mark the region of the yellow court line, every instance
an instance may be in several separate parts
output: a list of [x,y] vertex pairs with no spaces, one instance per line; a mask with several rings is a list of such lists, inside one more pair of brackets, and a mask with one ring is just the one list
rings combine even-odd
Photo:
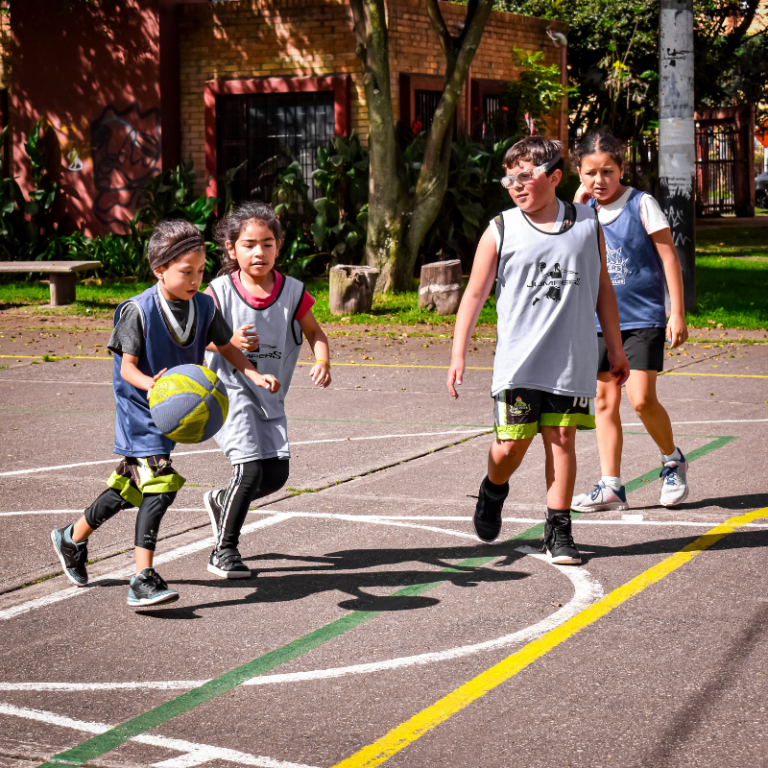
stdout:
[[[427,365],[386,364],[364,363],[350,363],[332,362],[332,366],[359,367],[405,368],[424,369],[435,369],[448,370],[449,366],[445,366],[435,365],[431,366]],[[695,373],[673,372],[662,372],[658,375],[702,376],[715,377],[767,378],[768,375],[724,374],[714,373]],[[494,367],[477,367],[467,366],[464,370],[485,370],[492,371]],[[314,361],[298,361],[302,365],[314,365]]]
[[[114,358],[104,356],[98,357],[94,356],[70,355],[58,356],[54,354],[52,356],[56,362],[57,360],[74,359],[97,360],[106,360],[110,361]],[[43,355],[6,355],[0,354],[0,358],[17,359],[42,359]]]
[[[332,366],[351,367],[368,367],[406,369],[433,369],[448,370],[449,366],[433,365],[423,365],[360,363],[352,363],[332,362]],[[738,378],[768,378],[768,375],[727,374],[713,373],[689,373],[677,371],[673,372],[661,372],[660,375],[696,376]],[[74,355],[59,356],[53,355],[56,360],[73,359],[112,361],[114,357]],[[6,355],[0,354],[0,358],[17,359],[42,359],[43,355]],[[483,370],[492,371],[494,367],[479,367],[467,366],[464,370]],[[315,365],[314,361],[299,361],[298,365]]]
[[380,739],[337,764],[332,768],[372,768],[379,765],[464,708],[518,673],[560,644],[613,610],[626,601],[662,579],[735,530],[756,519],[768,516],[768,507],[734,517],[712,529],[678,552],[642,573],[575,616],[463,685],[434,704],[392,730]]
[[706,377],[746,378],[768,378],[768,375],[761,375],[733,374],[711,373],[688,373],[680,371],[671,371],[669,372],[663,372],[659,375],[699,376]]
[[[405,368],[428,369],[435,369],[448,370],[450,366],[434,365],[426,365],[388,364],[362,363],[350,363],[332,362],[332,366],[359,367]],[[492,371],[494,367],[475,367],[467,366],[464,370],[488,370]],[[302,365],[315,365],[314,361],[298,361]]]

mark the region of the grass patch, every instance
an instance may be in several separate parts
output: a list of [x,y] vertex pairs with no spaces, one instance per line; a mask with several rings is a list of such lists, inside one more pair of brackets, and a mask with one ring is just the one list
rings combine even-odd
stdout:
[[690,327],[710,328],[722,322],[723,328],[768,329],[768,301],[765,288],[768,283],[768,261],[748,260],[723,256],[709,257],[699,256],[696,260],[697,304],[693,312],[687,314],[686,321]]
[[151,285],[150,283],[116,283],[102,286],[88,285],[78,285],[76,289],[77,301],[65,307],[39,307],[50,302],[50,293],[48,284],[29,282],[0,284],[0,306],[9,307],[31,306],[35,308],[35,313],[45,315],[109,316],[113,314],[115,307],[122,301],[138,294]]
[[741,227],[732,225],[710,229],[699,229],[696,234],[696,250],[738,249],[740,247],[763,247],[768,251],[768,227]]
[[[700,250],[696,261],[698,305],[687,317],[689,327],[711,328],[722,322],[723,328],[768,329],[768,300],[765,295],[765,287],[768,283],[768,228],[721,228],[699,232],[697,245],[712,249],[711,253]],[[371,313],[349,315],[348,319],[330,314],[329,306],[329,290],[327,278],[308,282],[307,287],[316,300],[314,313],[320,323],[326,324],[419,326],[428,324],[447,326],[444,333],[451,334],[456,315],[441,316],[435,311],[418,308],[418,281],[414,280],[413,289],[405,293],[375,297]],[[149,287],[150,283],[118,283],[102,286],[77,286],[78,300],[72,306],[61,308],[39,307],[49,301],[48,285],[24,282],[0,284],[0,306],[29,306],[38,314],[61,314],[85,316],[111,316],[117,304]],[[496,322],[495,298],[492,294],[480,314],[479,326],[493,326]],[[44,327],[40,330],[58,330]],[[350,335],[356,335],[351,326]],[[396,333],[384,331],[388,336]]]
[[[419,281],[414,279],[412,290],[404,293],[389,295],[375,295],[371,313],[357,314],[341,317],[330,314],[329,303],[329,288],[327,280],[313,281],[307,284],[307,289],[317,302],[312,310],[320,323],[331,323],[348,322],[352,324],[385,324],[408,325],[435,324],[454,324],[456,315],[440,315],[435,311],[418,307],[418,291]],[[478,325],[492,325],[496,323],[495,295],[491,294],[480,315]]]

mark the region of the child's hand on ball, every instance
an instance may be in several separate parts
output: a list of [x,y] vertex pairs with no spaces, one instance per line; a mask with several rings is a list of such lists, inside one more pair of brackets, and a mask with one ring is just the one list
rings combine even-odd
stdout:
[[246,324],[236,330],[231,341],[234,346],[244,351],[254,351],[258,349],[259,345],[259,336],[255,331],[249,330],[254,328],[254,324]]
[[151,394],[154,385],[161,376],[166,373],[168,369],[164,368],[158,373],[150,379],[149,384],[147,390],[147,398],[149,401]]

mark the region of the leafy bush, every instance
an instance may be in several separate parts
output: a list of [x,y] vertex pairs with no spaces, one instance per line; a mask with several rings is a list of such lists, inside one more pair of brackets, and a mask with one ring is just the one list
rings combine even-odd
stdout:
[[366,235],[369,174],[369,153],[361,145],[354,131],[349,138],[336,137],[327,148],[318,148],[318,168],[312,173],[315,186],[324,194],[313,202],[317,215],[311,229],[315,246],[328,255],[333,265],[343,257],[344,263],[356,263],[363,259]]
[[284,154],[285,167],[277,171],[273,193],[273,207],[281,222],[283,233],[282,243],[278,264],[282,272],[297,279],[304,276],[315,257],[311,243],[307,211],[309,186],[304,181],[301,166],[287,150]]
[[[41,117],[31,128],[25,148],[32,167],[32,179],[34,186],[27,199],[14,178],[0,177],[0,253],[4,260],[35,260],[43,258],[52,241],[57,238],[62,221],[56,219],[57,204],[65,189],[60,182],[61,153],[57,137],[51,124]],[[5,145],[5,140],[10,127],[6,126],[0,133],[0,145]]]

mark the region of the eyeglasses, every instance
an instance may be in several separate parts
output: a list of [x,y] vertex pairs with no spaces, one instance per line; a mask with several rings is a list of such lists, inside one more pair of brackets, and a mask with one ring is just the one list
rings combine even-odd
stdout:
[[501,178],[500,182],[505,189],[511,188],[515,183],[526,184],[533,180],[535,176],[547,171],[561,159],[557,157],[531,170],[526,170],[514,175],[508,175]]

